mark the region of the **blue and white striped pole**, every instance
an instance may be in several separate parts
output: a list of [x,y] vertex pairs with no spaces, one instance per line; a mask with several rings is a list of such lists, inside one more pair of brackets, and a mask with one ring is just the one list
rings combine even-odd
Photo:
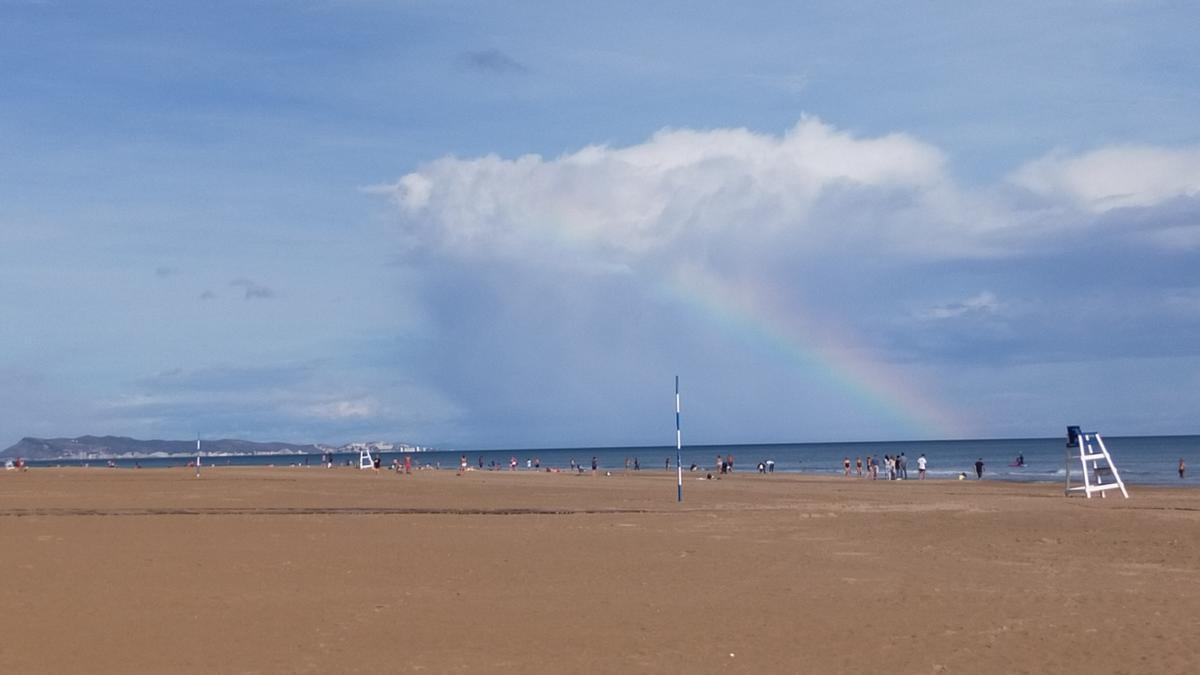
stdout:
[[677,501],[682,503],[682,475],[681,452],[680,404],[679,385],[679,377],[675,376],[675,389],[677,440],[677,459],[676,457],[678,482],[677,483]]
[[198,433],[197,437],[196,448],[196,452],[195,477],[198,478],[200,477],[200,464],[201,460],[200,451],[200,438]]

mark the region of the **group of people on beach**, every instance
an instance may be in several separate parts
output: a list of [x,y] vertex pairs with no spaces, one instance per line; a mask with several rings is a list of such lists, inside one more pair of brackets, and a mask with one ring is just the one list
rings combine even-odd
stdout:
[[[890,480],[903,480],[908,479],[906,454],[902,452],[898,455],[884,455],[883,460],[885,479]],[[878,480],[880,471],[880,460],[872,455],[868,455],[865,460],[860,456],[855,458],[854,465],[855,475],[860,478],[869,477],[873,480]],[[923,480],[926,476],[928,461],[925,455],[921,454],[917,460],[918,479]],[[843,458],[843,470],[846,477],[851,477],[851,461],[848,456]]]
[[[705,478],[710,480],[725,475],[733,473],[734,469],[734,456],[731,454],[725,455],[717,454],[714,465],[714,472],[706,473]],[[695,463],[691,463],[689,471],[694,473],[702,468]],[[759,473],[766,473],[766,464],[759,462]],[[670,458],[668,457],[665,463],[666,470],[670,470]],[[773,461],[771,461],[771,471],[773,472]]]
[[405,454],[402,462],[400,458],[393,458],[391,466],[392,470],[398,475],[411,475],[412,469],[412,458],[410,454]]
[[733,473],[734,469],[734,456],[730,454],[723,458],[719,453],[716,457],[715,467],[719,474],[726,474]]
[[[904,480],[909,478],[906,454],[902,452],[897,455],[884,455],[881,459],[873,455],[855,457],[853,461],[847,456],[843,458],[842,465],[844,476],[868,477],[876,481],[882,473],[885,480]],[[734,458],[732,454],[724,455],[717,454],[712,477],[730,474],[734,471]],[[390,468],[398,475],[410,475],[414,467],[411,455],[405,453],[402,458],[393,458]],[[518,470],[518,459],[514,456],[506,463],[493,460],[485,468],[491,470]],[[929,461],[923,452],[917,459],[917,480],[925,479]],[[775,460],[765,460],[758,463],[757,469],[760,474],[775,473]],[[639,457],[625,459],[625,470],[640,471]],[[985,465],[983,459],[979,457],[973,464],[977,479],[982,479]],[[572,458],[570,462],[570,472],[584,473],[588,467]],[[5,469],[26,469],[26,464],[21,459],[7,461]],[[526,468],[541,471],[541,460],[535,457],[525,460]],[[1185,459],[1180,457],[1177,467],[1179,479],[1183,480],[1187,476]],[[460,458],[458,470],[459,474],[465,473],[470,465],[464,453]],[[322,455],[322,463],[331,469],[334,464],[333,453]],[[1009,466],[1022,468],[1027,465],[1022,453]],[[590,464],[591,473],[596,474],[599,469],[598,457],[592,456]],[[377,471],[381,469],[381,456],[372,457],[373,468]],[[481,454],[478,458],[478,470],[485,470],[484,458]],[[664,462],[665,470],[671,470],[672,459],[668,456]],[[691,473],[703,469],[694,463],[690,467]],[[435,465],[427,465],[419,468],[441,468],[440,462]],[[967,472],[960,472],[959,480],[967,478]],[[557,468],[549,468],[545,471],[558,472]]]

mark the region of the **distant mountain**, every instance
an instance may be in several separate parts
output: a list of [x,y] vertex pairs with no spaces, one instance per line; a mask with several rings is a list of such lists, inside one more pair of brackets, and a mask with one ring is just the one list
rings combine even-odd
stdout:
[[[27,459],[79,459],[148,456],[159,454],[184,455],[195,453],[196,440],[173,441],[169,440],[141,440],[125,437],[88,435],[75,438],[55,438],[47,439],[28,437],[0,452],[0,457],[21,457]],[[296,444],[273,442],[262,443],[232,439],[202,440],[203,454],[279,454],[320,452],[325,448],[314,444]]]

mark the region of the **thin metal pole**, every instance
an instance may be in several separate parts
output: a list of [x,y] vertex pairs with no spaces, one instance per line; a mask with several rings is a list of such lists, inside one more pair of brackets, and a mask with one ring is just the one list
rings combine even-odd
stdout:
[[196,444],[196,452],[195,477],[198,478],[200,477],[200,463],[201,459],[200,452],[200,438],[198,433]]
[[677,433],[677,455],[676,459],[677,467],[677,501],[682,503],[682,475],[681,452],[680,400],[679,387],[679,378],[677,374],[675,378],[676,425]]
[[[1069,441],[1065,446],[1064,465],[1064,473],[1065,477],[1064,494],[1068,496],[1070,495],[1071,487],[1071,457],[1070,455],[1071,449]],[[1069,431],[1068,433],[1068,440],[1069,438]]]

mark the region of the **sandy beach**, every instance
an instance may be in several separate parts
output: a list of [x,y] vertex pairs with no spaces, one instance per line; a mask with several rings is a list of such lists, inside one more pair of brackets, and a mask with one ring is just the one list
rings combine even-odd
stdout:
[[601,672],[1186,673],[1200,668],[1194,618],[1200,614],[1200,492],[1133,487],[1131,499],[1063,497],[1061,486],[961,481],[893,482],[746,473],[708,482],[685,477],[685,502],[675,503],[675,475],[660,471],[608,476],[515,472],[421,471],[407,477],[348,468],[210,468],[198,479],[187,469],[44,469],[0,474],[0,664],[10,673]]

